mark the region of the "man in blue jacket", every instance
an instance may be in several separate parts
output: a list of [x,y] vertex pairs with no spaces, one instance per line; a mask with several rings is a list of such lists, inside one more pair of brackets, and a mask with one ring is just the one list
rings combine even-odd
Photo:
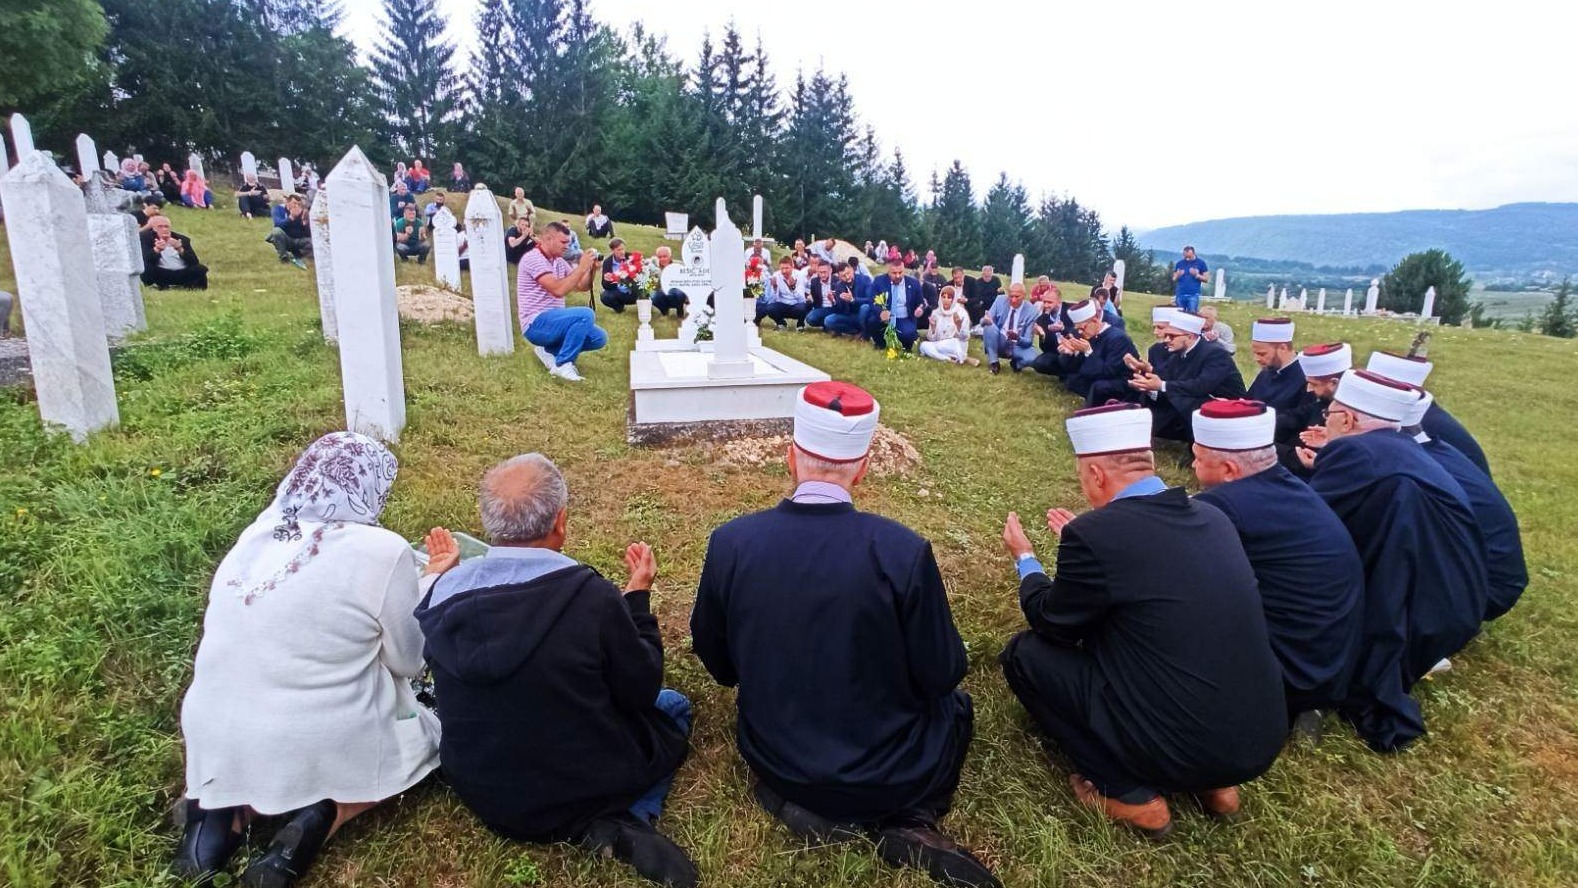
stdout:
[[990,372],[995,375],[1001,371],[999,356],[1004,353],[1008,354],[1011,370],[1018,372],[1037,357],[1033,342],[1035,323],[1038,316],[1038,309],[1025,302],[1026,289],[1023,282],[1010,283],[1007,294],[998,297],[981,321],[982,336]]
[[890,259],[887,265],[887,276],[872,283],[873,305],[866,324],[866,333],[876,348],[884,348],[886,343],[886,330],[891,327],[896,331],[901,347],[907,351],[912,349],[919,335],[918,328],[929,315],[933,307],[926,302],[920,281],[906,275],[902,259]]

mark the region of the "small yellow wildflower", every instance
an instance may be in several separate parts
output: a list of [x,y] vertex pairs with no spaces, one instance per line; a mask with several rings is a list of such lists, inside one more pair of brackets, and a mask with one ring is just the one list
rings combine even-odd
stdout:
[[159,467],[155,467],[149,470],[150,476],[154,478],[158,478],[162,476],[162,471]]

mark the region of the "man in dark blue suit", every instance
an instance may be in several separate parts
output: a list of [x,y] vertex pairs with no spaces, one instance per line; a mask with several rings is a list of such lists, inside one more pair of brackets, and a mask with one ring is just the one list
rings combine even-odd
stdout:
[[1105,321],[1098,305],[1091,299],[1068,306],[1068,315],[1078,335],[1065,337],[1059,344],[1057,356],[1061,364],[1064,384],[1068,391],[1086,398],[1086,406],[1098,406],[1112,399],[1130,400],[1128,384],[1129,370],[1124,360],[1137,355],[1136,347],[1121,327],[1114,326]]
[[1299,435],[1310,425],[1311,411],[1316,398],[1308,389],[1305,375],[1293,346],[1295,324],[1288,318],[1258,319],[1251,329],[1251,351],[1255,362],[1261,369],[1248,388],[1247,397],[1265,404],[1274,411],[1276,419],[1275,447],[1285,466],[1297,460],[1291,453],[1299,444]]
[[[1431,438],[1449,443],[1489,476],[1491,473],[1487,458],[1481,446],[1468,430],[1438,403],[1432,401],[1421,425],[1423,429]],[[1382,352],[1372,352],[1365,369],[1414,386],[1422,387],[1433,368],[1433,363],[1423,357]]]
[[1241,375],[1231,355],[1218,346],[1202,339],[1205,319],[1197,314],[1179,309],[1174,311],[1168,322],[1167,341],[1171,355],[1165,367],[1135,374],[1129,385],[1143,395],[1142,403],[1152,411],[1155,437],[1188,442],[1193,439],[1189,418],[1203,403],[1214,398],[1242,398],[1246,392]]
[[856,277],[854,266],[840,263],[836,279],[832,285],[829,311],[822,324],[827,333],[838,335],[861,336],[871,301],[869,277],[861,280]]
[[897,333],[901,346],[910,351],[918,337],[918,327],[921,321],[929,316],[932,308],[926,301],[920,281],[906,275],[902,259],[890,259],[887,265],[887,277],[873,282],[873,305],[866,324],[866,333],[877,349],[885,348],[886,329],[892,327]]

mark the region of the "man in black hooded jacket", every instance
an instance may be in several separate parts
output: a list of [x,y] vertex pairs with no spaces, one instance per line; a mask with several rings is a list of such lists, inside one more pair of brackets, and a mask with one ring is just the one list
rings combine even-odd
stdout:
[[[594,570],[562,554],[567,524],[567,490],[560,471],[541,454],[526,454],[497,465],[483,477],[480,499],[483,528],[493,544],[485,557],[468,560],[435,579],[415,612],[424,632],[443,731],[440,750],[447,779],[459,797],[491,830],[513,839],[536,842],[575,841],[596,853],[619,857],[652,881],[679,886],[696,885],[698,873],[686,854],[652,826],[688,748],[691,704],[677,692],[662,688],[663,650],[658,625],[648,605],[657,562],[646,543],[633,544],[625,554],[631,577],[623,593]],[[429,537],[430,552],[454,546],[448,532],[437,528]]]

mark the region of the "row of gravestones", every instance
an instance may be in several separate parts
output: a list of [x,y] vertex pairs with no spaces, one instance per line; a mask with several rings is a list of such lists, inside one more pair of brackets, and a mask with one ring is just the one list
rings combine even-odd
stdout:
[[[1286,311],[1309,311],[1307,289],[1301,289],[1297,297],[1290,300],[1286,286],[1282,288],[1279,295],[1274,285],[1268,285],[1265,304],[1267,308],[1275,308]],[[1378,312],[1379,280],[1373,278],[1366,293],[1363,314],[1374,315]],[[1428,320],[1434,317],[1434,307],[1437,296],[1435,286],[1427,288],[1419,318]],[[1341,315],[1353,316],[1353,288],[1348,288],[1345,294]],[[1326,313],[1327,294],[1325,288],[1320,288],[1314,312],[1321,314]]]

